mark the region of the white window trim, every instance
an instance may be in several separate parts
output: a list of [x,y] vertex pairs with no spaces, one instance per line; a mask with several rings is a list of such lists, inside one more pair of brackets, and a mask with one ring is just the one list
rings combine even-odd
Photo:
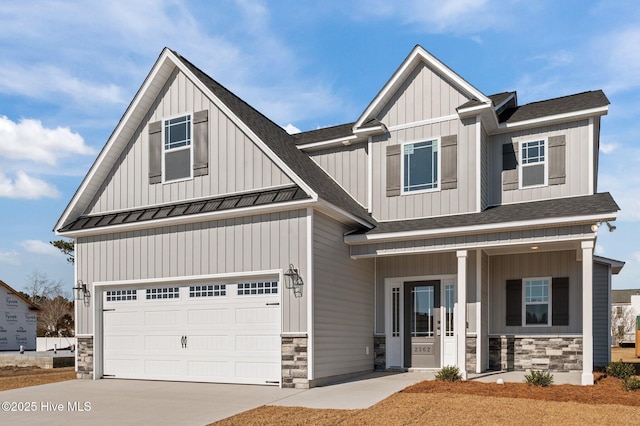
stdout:
[[[549,172],[548,161],[549,151],[548,140],[547,136],[542,138],[537,138],[518,142],[518,149],[517,158],[519,159],[518,164],[518,179],[519,189],[530,189],[546,187],[548,186],[548,176]],[[544,143],[544,149],[545,153],[543,162],[534,163],[525,165],[523,162],[522,153],[522,148],[524,144],[541,141]],[[523,172],[524,168],[541,164],[545,165],[544,166],[544,183],[537,185],[523,186]]]
[[[527,328],[531,327],[535,328],[538,327],[550,327],[552,324],[552,277],[530,277],[522,279],[522,294],[521,298],[522,302],[522,326]],[[548,285],[548,300],[546,303],[548,306],[548,311],[547,324],[526,324],[526,308],[527,304],[526,299],[526,285],[527,281],[540,281],[543,280],[547,281]],[[541,302],[532,302],[531,304],[546,304]]]
[[[161,157],[162,177],[162,184],[169,184],[186,181],[194,179],[193,171],[194,157],[194,115],[193,111],[189,111],[178,114],[163,117],[161,121],[161,133],[162,153]],[[169,152],[175,152],[188,149],[190,150],[190,172],[188,177],[168,181],[166,180],[165,159],[167,151],[165,147],[165,125],[166,121],[181,117],[188,116],[190,117],[190,132],[191,138],[190,143],[188,146],[171,149]]]
[[[401,186],[400,185],[401,195],[410,195],[442,191],[441,190],[441,162],[442,158],[441,137],[432,137],[414,141],[403,142],[401,145],[401,163],[400,172]],[[438,156],[437,163],[438,172],[437,175],[437,187],[433,188],[413,191],[405,191],[404,171],[405,167],[404,154],[406,145],[427,142],[432,142],[432,141],[437,143]]]

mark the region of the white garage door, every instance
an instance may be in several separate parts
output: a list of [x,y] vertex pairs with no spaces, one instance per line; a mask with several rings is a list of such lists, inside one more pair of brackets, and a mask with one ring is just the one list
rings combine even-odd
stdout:
[[103,291],[104,377],[140,379],[259,384],[278,384],[281,376],[281,364],[279,286],[277,281],[259,280],[251,282],[217,284],[163,285],[132,288],[108,288]]

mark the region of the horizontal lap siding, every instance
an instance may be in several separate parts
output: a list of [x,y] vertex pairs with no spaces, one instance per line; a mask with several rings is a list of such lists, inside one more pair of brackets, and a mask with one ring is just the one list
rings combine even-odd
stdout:
[[609,266],[602,264],[594,263],[593,276],[593,345],[594,356],[593,359],[594,366],[606,366],[610,360],[610,355],[610,276]]
[[[343,243],[343,234],[349,230],[339,223],[317,212],[313,218],[314,312],[314,375],[316,379],[373,369],[373,353],[374,269],[372,260],[350,260],[348,247]],[[368,346],[369,354],[365,353]]]
[[[306,247],[306,211],[302,210],[223,220],[98,236],[78,238],[76,245],[78,278],[89,284],[94,295],[93,283],[97,282],[162,278],[282,269],[290,264],[303,265],[307,264]],[[306,293],[299,299],[294,298],[292,291],[283,291],[283,327],[285,332],[306,332]],[[77,326],[79,334],[92,333],[92,309],[78,304]],[[303,279],[307,279],[308,273],[303,270]]]
[[[560,252],[550,252],[526,254],[491,256],[490,261],[489,302],[490,328],[489,333],[494,334],[537,334],[564,333],[582,333],[582,288],[581,265],[576,259],[576,251],[562,251]],[[530,327],[514,326],[506,326],[505,320],[506,298],[506,281],[511,279],[534,278],[537,277],[569,277],[569,326]]]
[[358,144],[349,146],[333,148],[326,150],[309,152],[310,157],[331,176],[342,187],[363,206],[367,206],[367,144]]
[[[88,210],[92,214],[108,211],[137,208],[149,205],[182,201],[189,199],[263,188],[291,183],[290,179],[219,109],[182,73],[174,73],[163,89],[140,126],[134,133],[129,143],[106,178]],[[193,113],[208,109],[209,140],[209,174],[185,181],[165,184],[149,185],[149,153],[147,123],[160,121],[164,118],[185,113]]]
[[[589,194],[589,129],[587,119],[583,121],[539,128],[493,136],[489,140],[489,176],[489,205],[495,205],[507,203],[532,201],[543,199],[576,196]],[[519,189],[506,191],[502,190],[502,144],[525,142],[564,134],[566,145],[566,183],[557,185],[528,189]]]

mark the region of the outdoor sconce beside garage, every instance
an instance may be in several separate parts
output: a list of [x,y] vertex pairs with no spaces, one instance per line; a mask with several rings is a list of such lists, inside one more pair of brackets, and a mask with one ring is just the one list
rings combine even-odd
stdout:
[[91,294],[87,287],[87,284],[82,281],[83,280],[78,280],[77,282],[77,286],[72,288],[74,289],[75,295],[75,300],[83,300],[85,306],[89,306]]
[[288,270],[284,274],[284,284],[287,289],[292,289],[296,298],[300,298],[302,295],[302,287],[304,284],[302,279],[299,273],[298,269],[294,268],[294,264],[290,264]]

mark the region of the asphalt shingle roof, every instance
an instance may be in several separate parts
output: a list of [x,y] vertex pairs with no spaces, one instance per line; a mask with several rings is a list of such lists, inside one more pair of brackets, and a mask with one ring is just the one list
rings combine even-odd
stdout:
[[205,85],[281,159],[290,167],[292,171],[325,200],[351,214],[372,224],[375,222],[364,208],[349,195],[306,154],[302,152],[296,147],[294,138],[286,132],[283,128],[272,121],[206,74],[175,51],[174,53],[195,76]]
[[300,145],[343,138],[344,137],[351,136],[354,122],[328,127],[315,130],[298,133],[292,135],[296,145]]
[[627,290],[611,290],[611,300],[612,304],[629,304],[631,301],[631,295],[640,295],[640,289],[629,289]]
[[560,199],[556,199],[504,205],[489,208],[479,213],[474,213],[401,221],[381,222],[373,229],[363,233],[371,235],[375,234],[439,229],[512,222],[516,221],[568,217],[616,212],[620,209],[609,193],[599,193],[593,195]]
[[609,105],[609,101],[602,90],[597,90],[531,103],[520,106],[505,109],[499,116],[499,122],[503,122],[512,123],[561,114],[591,109]]

